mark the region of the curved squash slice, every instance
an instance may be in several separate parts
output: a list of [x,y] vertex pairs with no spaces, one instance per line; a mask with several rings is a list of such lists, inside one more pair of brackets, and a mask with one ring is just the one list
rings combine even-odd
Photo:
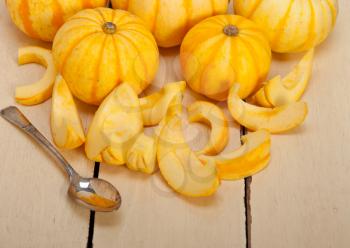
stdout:
[[211,127],[211,132],[208,144],[201,150],[196,153],[198,154],[215,155],[221,152],[226,146],[228,142],[228,123],[226,118],[222,110],[214,104],[209,102],[202,101],[198,101],[188,106],[188,117],[190,122],[201,122]]
[[146,97],[140,98],[140,105],[142,113],[143,118],[143,122],[145,126],[153,126],[159,124],[166,114],[170,104],[176,95],[183,94],[187,84],[183,81],[178,82],[169,83],[164,86],[161,90]]
[[251,101],[262,107],[268,107],[279,106],[298,101],[304,93],[312,74],[312,70],[314,54],[314,49],[310,49],[306,54],[301,60],[287,76],[282,79],[280,75],[277,76],[263,84],[264,85],[256,94],[251,97]]
[[279,106],[298,101],[304,93],[312,74],[313,61],[314,53],[314,49],[310,49],[295,68],[284,78],[280,81],[277,80],[268,82],[265,87],[265,93],[266,97],[270,103],[274,106]]
[[204,161],[209,161],[213,159],[215,161],[220,179],[227,180],[235,180],[242,179],[246,177],[251,176],[262,170],[267,166],[270,159],[270,149],[271,143],[270,136],[269,132],[263,130],[259,130],[259,131],[252,133],[246,135],[241,138],[243,145],[238,149],[232,152],[218,155],[216,156],[200,156],[200,159]]
[[139,104],[139,100],[136,94],[129,84],[124,83],[120,85],[107,96],[98,109],[89,128],[85,147],[85,151],[89,159],[100,162],[105,162],[114,165],[121,165],[126,163],[127,152],[134,143],[136,139],[143,129],[142,117]]
[[34,105],[39,104],[45,101],[51,97],[53,87],[57,73],[53,60],[52,56],[51,51],[40,47],[30,46],[32,47],[28,47],[20,48],[18,52],[18,63],[21,65],[31,63],[37,63],[47,68],[45,73],[43,77],[38,81],[32,84],[21,86],[16,87],[15,94],[15,98],[18,103],[25,105]]
[[228,107],[230,112],[233,117],[238,123],[251,130],[255,131],[260,129],[264,129],[272,133],[279,133],[287,131],[292,129],[298,126],[303,123],[306,117],[308,112],[308,108],[306,102],[298,102],[292,103],[278,107],[273,108],[269,108],[259,107],[249,104],[240,99],[237,93],[239,88],[239,84],[236,84],[231,88],[228,100]]
[[142,172],[147,174],[151,174],[155,172],[156,168],[156,137],[150,137],[144,134],[145,133],[140,133],[135,142],[127,153],[127,160],[126,164],[129,169]]
[[271,82],[273,83],[276,82],[280,82],[281,80],[281,76],[279,75],[270,80],[266,83],[263,83],[264,86],[259,89],[249,100],[250,103],[256,104],[260,106],[270,108],[274,107],[269,101],[266,96],[265,91],[265,86]]
[[58,75],[55,82],[52,95],[51,123],[51,130],[54,142],[58,147],[68,149],[73,149],[78,147],[85,142],[85,136],[81,121],[74,101],[71,93],[65,81],[62,76]]
[[220,183],[217,174],[216,167],[214,161],[210,161],[207,163],[200,161],[196,154],[190,149],[183,136],[182,129],[181,119],[179,115],[175,114],[167,118],[161,131],[157,148],[157,158],[161,174],[172,189],[181,194],[194,197],[207,196],[212,195],[217,189]]
[[79,200],[86,204],[87,203],[88,203],[95,206],[99,206],[100,208],[109,209],[115,209],[117,204],[116,201],[108,199],[99,195],[84,191],[77,191],[76,194]]

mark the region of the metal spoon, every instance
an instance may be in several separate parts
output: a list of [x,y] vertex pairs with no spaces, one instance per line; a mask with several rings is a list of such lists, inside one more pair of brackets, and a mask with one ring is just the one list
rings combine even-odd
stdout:
[[5,119],[22,130],[30,136],[55,157],[63,167],[69,176],[70,184],[68,192],[71,197],[80,204],[87,208],[95,211],[106,212],[117,210],[121,204],[121,197],[117,189],[110,183],[104,180],[97,178],[82,178],[72,167],[51,143],[39,132],[19,110],[17,107],[11,106],[1,110],[0,115]]

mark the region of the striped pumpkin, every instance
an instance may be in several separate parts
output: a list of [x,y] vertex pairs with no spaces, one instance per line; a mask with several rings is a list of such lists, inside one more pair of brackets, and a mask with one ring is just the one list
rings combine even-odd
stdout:
[[158,67],[159,57],[158,48],[153,36],[145,26],[142,20],[129,12],[107,8],[97,8],[93,9],[82,10],[73,16],[60,28],[55,37],[52,50],[54,61],[59,71],[67,83],[74,96],[87,103],[97,105],[121,82],[128,82],[138,94],[150,84],[154,78]]
[[331,31],[335,24],[338,11],[338,0],[235,0],[235,13],[246,17],[254,21],[265,30],[269,38],[271,45],[273,51],[283,53],[301,52],[308,50],[324,41]]
[[45,41],[52,41],[57,31],[66,20],[71,16],[82,9],[100,7],[106,5],[108,0],[5,0],[6,4],[11,17],[13,21],[19,29],[32,38],[39,39]]
[[137,15],[143,19],[156,38],[157,44],[162,47],[172,47],[180,44],[183,38],[189,29],[202,20],[211,16],[226,13],[228,6],[228,0],[147,0],[112,0],[113,8],[127,10]]
[[249,96],[257,87],[259,82],[262,82],[268,74],[271,61],[271,50],[267,38],[255,23],[243,17],[235,15],[220,15],[213,17],[207,18],[192,28],[185,37],[180,50],[180,57],[183,74],[190,87],[195,91],[215,100],[223,101],[227,99],[229,90],[233,84],[237,82],[241,85],[239,95],[243,98]]

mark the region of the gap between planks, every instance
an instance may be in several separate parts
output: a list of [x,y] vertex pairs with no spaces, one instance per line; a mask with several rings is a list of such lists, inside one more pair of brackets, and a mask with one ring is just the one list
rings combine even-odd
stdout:
[[[245,217],[245,232],[246,244],[246,248],[251,248],[251,228],[252,222],[251,207],[250,203],[251,193],[251,188],[252,178],[251,176],[244,179],[244,197]],[[240,126],[240,137],[241,137],[247,134],[247,130],[244,126]]]
[[[85,247],[89,248],[93,248],[93,238],[94,234],[95,216],[95,211],[90,211],[89,226],[88,231],[87,246]],[[94,178],[98,178],[99,174],[100,167],[100,163],[99,162],[95,162],[93,176]]]
[[[246,248],[251,248],[251,226],[252,222],[251,207],[250,203],[251,189],[252,177],[248,177],[244,179],[244,196],[245,218],[245,230]],[[88,231],[87,248],[93,248],[94,227],[95,223],[95,211],[90,211],[89,227]],[[94,168],[94,172],[93,176],[98,179],[99,174],[100,164],[99,162],[95,162]],[[247,134],[247,131],[245,127],[241,126],[240,127],[240,137],[241,137]],[[110,0],[108,0],[106,6],[107,7],[112,8]]]
[[[251,226],[252,222],[251,207],[250,202],[252,177],[248,177],[244,179],[244,196],[245,218],[245,230],[246,248],[251,248]],[[88,232],[87,244],[86,248],[93,248],[94,227],[95,223],[95,211],[90,211],[89,225]],[[95,162],[94,169],[93,177],[96,178],[99,176],[100,164],[99,162]],[[247,131],[245,127],[241,126],[240,127],[240,137],[241,137],[247,134]]]

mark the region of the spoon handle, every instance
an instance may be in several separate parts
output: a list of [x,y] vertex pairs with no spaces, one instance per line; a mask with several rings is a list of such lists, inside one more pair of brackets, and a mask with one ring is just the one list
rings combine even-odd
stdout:
[[23,131],[29,135],[38,143],[53,155],[63,166],[65,170],[69,175],[72,178],[78,174],[75,171],[62,155],[59,152],[30,122],[18,108],[14,106],[10,106],[0,111],[0,115],[9,122],[14,125],[18,127]]

